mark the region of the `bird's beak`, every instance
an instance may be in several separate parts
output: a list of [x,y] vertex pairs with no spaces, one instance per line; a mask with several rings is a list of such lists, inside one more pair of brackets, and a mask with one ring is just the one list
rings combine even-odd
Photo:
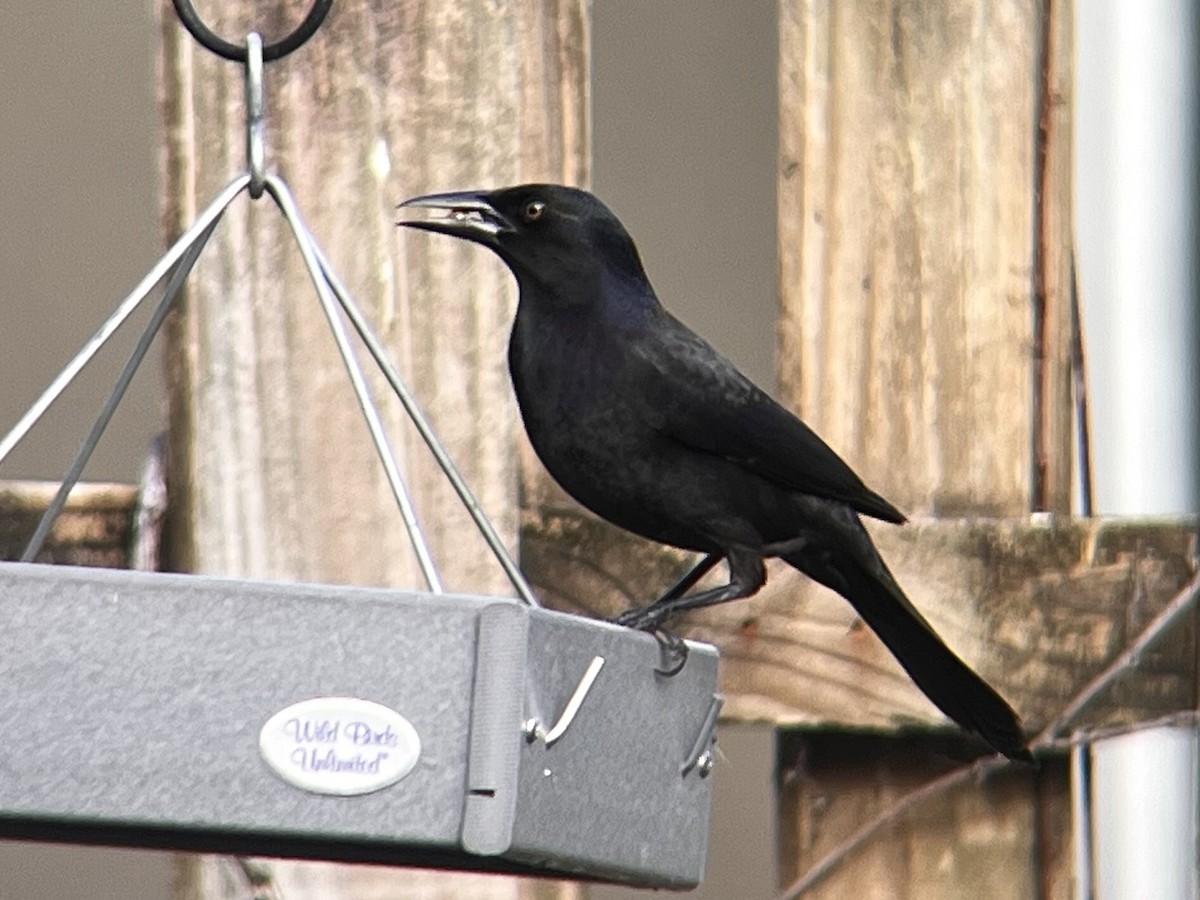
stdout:
[[[450,235],[490,246],[495,246],[497,235],[514,230],[513,226],[486,198],[486,193],[474,191],[459,192],[423,195],[409,199],[398,205],[397,209],[403,211],[397,225]],[[434,213],[432,217],[420,214],[426,211]]]

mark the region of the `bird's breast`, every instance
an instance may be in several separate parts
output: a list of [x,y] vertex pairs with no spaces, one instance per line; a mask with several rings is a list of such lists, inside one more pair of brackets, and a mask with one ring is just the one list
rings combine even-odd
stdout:
[[510,372],[522,418],[534,449],[554,477],[573,493],[573,484],[583,491],[621,471],[627,472],[636,459],[643,458],[657,437],[644,408],[644,398],[632,391],[623,376],[626,360],[619,346],[570,329],[554,329],[555,341],[514,327],[509,353]]
[[594,328],[565,316],[563,322],[546,323],[519,310],[509,343],[509,367],[517,399],[527,424],[555,431],[572,431],[598,417],[609,418],[619,413],[626,404],[622,402],[620,382],[625,363],[624,354],[618,342],[607,339]]

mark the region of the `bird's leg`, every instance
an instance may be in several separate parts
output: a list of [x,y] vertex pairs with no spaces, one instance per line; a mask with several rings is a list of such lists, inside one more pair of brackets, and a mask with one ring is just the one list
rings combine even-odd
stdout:
[[646,609],[652,608],[680,597],[689,590],[714,567],[721,561],[723,555],[716,553],[708,554],[682,577],[669,589]]
[[[664,667],[653,670],[664,676],[673,676],[681,671],[688,660],[688,646],[683,639],[662,627],[662,620],[674,613],[697,609],[703,606],[712,606],[754,594],[767,580],[767,570],[756,552],[733,550],[726,558],[730,564],[730,583],[695,594],[686,594],[656,601],[652,605],[620,614],[617,618],[617,624],[642,631],[649,631],[659,643],[666,660]],[[708,563],[707,557],[679,582],[687,581]],[[698,582],[703,574],[702,570],[692,583]]]
[[[622,618],[634,612],[641,613],[682,596],[712,569],[723,557],[719,554],[708,554],[677,581],[674,585],[647,607],[623,614],[614,621],[623,624]],[[655,671],[668,677],[676,674],[681,670],[687,659],[687,648],[683,639],[673,632],[660,625],[655,625],[650,630],[658,642],[664,655],[665,663],[664,668],[656,668]]]
[[[696,593],[679,596],[665,597],[645,608],[627,611],[615,620],[618,624],[641,630],[648,630],[656,627],[667,617],[677,612],[709,606],[742,598],[754,594],[765,582],[766,578],[763,557],[757,551],[746,548],[735,548],[726,555],[730,571],[730,580],[728,584]],[[707,557],[680,582],[699,580],[698,571],[710,567]]]
[[649,605],[624,612],[612,620],[617,623],[629,627],[639,627],[631,624],[629,620],[641,618],[650,612],[683,596],[723,558],[721,554],[708,554],[684,575],[669,589]]

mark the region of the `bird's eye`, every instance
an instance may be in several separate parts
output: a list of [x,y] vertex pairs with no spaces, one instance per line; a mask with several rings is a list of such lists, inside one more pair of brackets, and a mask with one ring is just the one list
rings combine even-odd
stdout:
[[539,219],[543,215],[546,204],[540,200],[531,200],[525,204],[522,214],[526,222],[533,222]]

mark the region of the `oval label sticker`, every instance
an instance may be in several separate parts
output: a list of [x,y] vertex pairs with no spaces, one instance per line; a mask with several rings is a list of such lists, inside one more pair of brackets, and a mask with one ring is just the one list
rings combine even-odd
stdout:
[[276,713],[264,724],[259,737],[260,753],[271,769],[289,784],[319,794],[349,796],[374,792],[397,782],[411,771],[420,755],[420,738],[411,723],[399,713],[378,703],[350,697],[319,697],[295,703]]

